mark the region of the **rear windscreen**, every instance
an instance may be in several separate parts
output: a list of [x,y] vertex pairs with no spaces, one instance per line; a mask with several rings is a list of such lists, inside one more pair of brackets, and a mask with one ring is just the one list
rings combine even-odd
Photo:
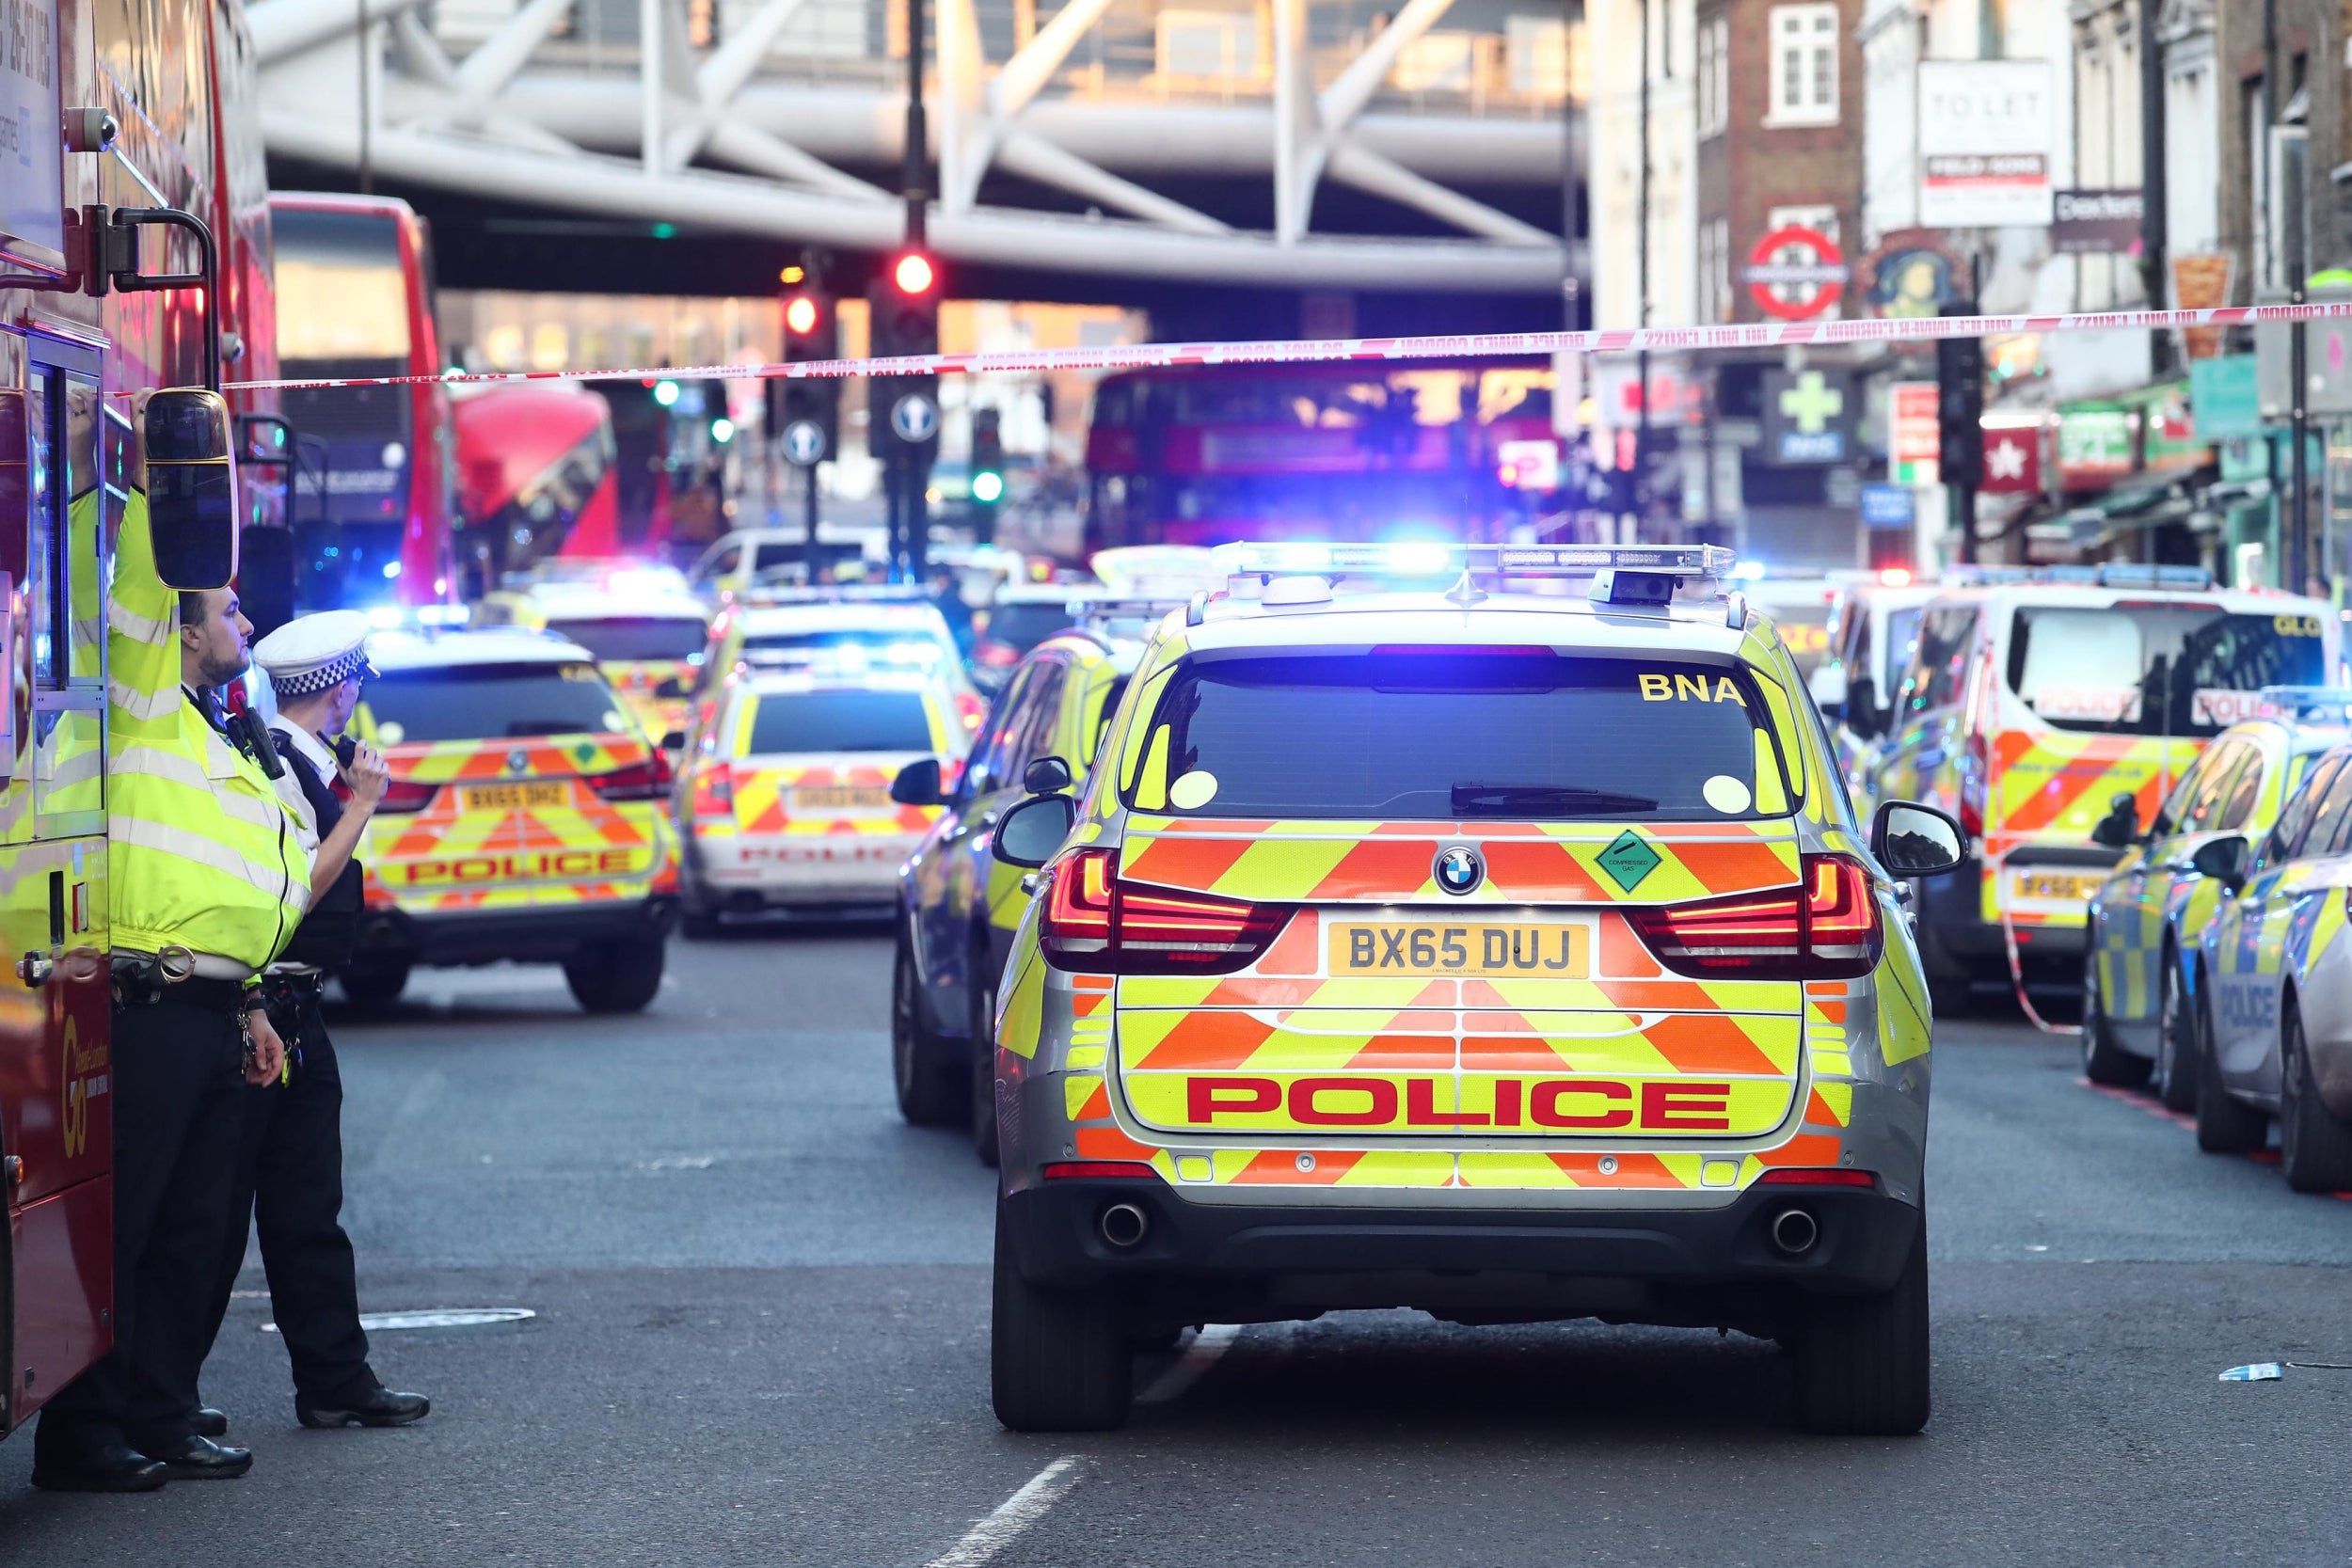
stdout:
[[501,664],[399,671],[368,681],[362,692],[380,744],[392,744],[623,732],[629,727],[612,690],[592,664],[557,665]]
[[1729,667],[1648,659],[1568,657],[1545,650],[1393,650],[1320,657],[1257,657],[1191,665],[1172,677],[1152,719],[1128,803],[1213,817],[1561,820],[1622,817],[1708,821],[1772,815],[1788,810],[1785,776],[1747,675]]
[[547,629],[588,649],[599,661],[683,660],[702,653],[707,632],[701,621],[689,617],[619,617],[584,619],[549,619]]
[[831,690],[758,695],[745,754],[834,752],[928,752],[934,749],[933,734],[927,706],[920,693],[901,691]]
[[2261,687],[2277,684],[2318,685],[2327,683],[2321,620],[2306,614],[2233,614],[2195,603],[2124,603],[2109,608],[2020,608],[2009,640],[2008,687],[2043,721],[2064,730],[2141,736],[2210,736],[2257,713]]

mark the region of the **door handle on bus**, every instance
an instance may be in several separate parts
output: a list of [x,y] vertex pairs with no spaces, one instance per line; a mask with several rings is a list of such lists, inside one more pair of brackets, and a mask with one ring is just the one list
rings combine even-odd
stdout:
[[49,953],[36,950],[25,953],[17,965],[16,972],[21,981],[28,988],[38,988],[46,984],[54,971],[55,961]]

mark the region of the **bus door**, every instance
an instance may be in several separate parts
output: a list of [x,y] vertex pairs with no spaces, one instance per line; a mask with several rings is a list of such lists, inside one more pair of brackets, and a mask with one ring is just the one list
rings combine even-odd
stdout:
[[103,753],[106,562],[129,488],[130,424],[103,404],[96,350],[34,337],[14,341],[0,427],[0,565],[9,587],[2,756],[9,767],[0,803],[0,950],[9,973],[0,974],[0,1135],[9,1177],[4,1426],[17,1425],[104,1351],[112,1337],[112,1104],[108,1023]]

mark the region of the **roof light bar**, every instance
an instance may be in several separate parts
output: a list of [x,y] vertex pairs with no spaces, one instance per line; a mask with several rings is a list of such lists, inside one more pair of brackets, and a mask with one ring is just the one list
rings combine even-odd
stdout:
[[2259,690],[2259,711],[2261,716],[2307,722],[2327,719],[2340,723],[2352,722],[2352,687],[2265,686]]
[[1191,596],[1128,594],[1094,597],[1073,598],[1067,607],[1074,624],[1083,628],[1099,630],[1112,624],[1154,623],[1172,611],[1185,608]]
[[1235,545],[1218,547],[1218,564],[1226,573],[1248,576],[1307,575],[1428,578],[1470,574],[1589,578],[1605,571],[1634,572],[1682,578],[1723,578],[1732,573],[1736,552],[1719,546],[1630,546],[1451,544],[1432,541],[1404,541],[1384,544],[1306,542]]

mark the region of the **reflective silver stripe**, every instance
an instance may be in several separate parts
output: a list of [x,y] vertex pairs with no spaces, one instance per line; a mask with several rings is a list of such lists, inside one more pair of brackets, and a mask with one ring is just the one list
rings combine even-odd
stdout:
[[183,754],[154,746],[134,745],[122,748],[115,757],[112,771],[118,779],[139,776],[156,778],[209,793],[225,815],[251,827],[276,833],[283,806],[275,796],[267,802],[221,786],[199,764]]
[[[134,641],[153,645],[167,642],[173,634],[172,617],[159,619],[147,617],[128,609],[118,599],[109,598],[107,625]],[[78,624],[97,626],[96,621]]]
[[280,901],[298,911],[307,911],[310,894],[307,879],[291,878],[285,867],[251,861],[232,849],[195,832],[116,812],[109,816],[109,837],[115,842],[184,859],[264,890],[275,880],[287,889]]
[[40,762],[55,764],[42,776],[52,786],[82,783],[98,777],[101,771],[102,758],[98,748],[93,744],[79,749],[60,758],[51,753],[38,753]]
[[108,682],[109,704],[134,718],[144,721],[151,721],[174,711],[180,700],[179,687],[175,684],[151,693],[139,690],[110,675]]

